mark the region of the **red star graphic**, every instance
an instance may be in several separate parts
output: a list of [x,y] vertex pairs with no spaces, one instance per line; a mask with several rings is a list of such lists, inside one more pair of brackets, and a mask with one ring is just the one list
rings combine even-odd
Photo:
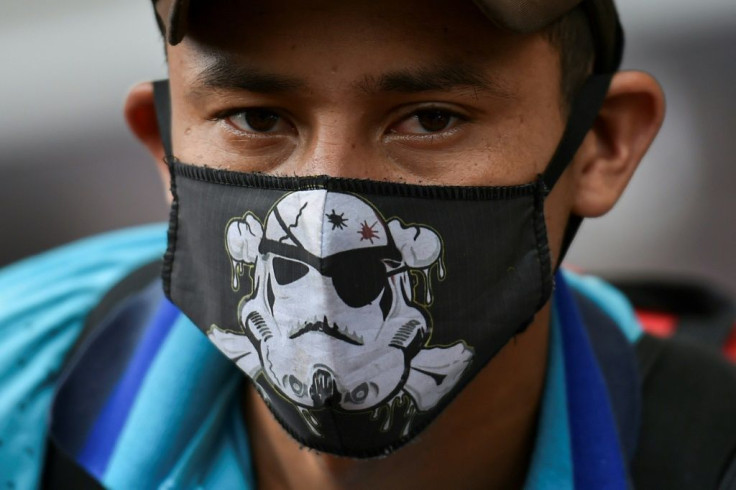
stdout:
[[378,239],[379,237],[376,230],[373,228],[378,224],[375,221],[372,225],[368,225],[366,220],[361,224],[361,228],[358,232],[361,236],[361,241],[366,240],[370,240],[372,245],[374,238]]

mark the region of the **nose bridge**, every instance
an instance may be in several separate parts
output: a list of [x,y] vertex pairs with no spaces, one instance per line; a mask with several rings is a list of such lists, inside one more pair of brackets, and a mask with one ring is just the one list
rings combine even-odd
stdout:
[[348,106],[344,105],[330,108],[317,116],[313,124],[313,130],[301,158],[300,166],[303,173],[314,175],[324,174],[339,177],[365,178],[366,161],[370,158],[369,132],[366,128],[362,128],[359,115]]

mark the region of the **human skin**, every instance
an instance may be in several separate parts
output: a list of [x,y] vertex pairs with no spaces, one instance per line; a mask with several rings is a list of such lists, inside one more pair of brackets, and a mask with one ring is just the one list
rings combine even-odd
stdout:
[[[465,185],[512,185],[530,182],[543,172],[563,133],[567,113],[560,89],[559,53],[541,34],[519,35],[497,30],[470,2],[413,0],[358,2],[335,0],[309,2],[280,0],[265,2],[212,2],[194,20],[183,43],[168,47],[174,156],[187,163],[281,175],[327,175],[422,184]],[[550,315],[549,303],[538,313],[529,328],[506,345],[417,440],[383,459],[355,460],[305,450],[283,431],[250,385],[242,397],[259,488],[340,489],[521,488],[530,461],[545,376]],[[641,72],[618,73],[597,121],[544,205],[552,256],[558,257],[564,228],[571,212],[589,218],[607,213],[617,201],[660,126],[664,111],[662,93],[654,80]],[[160,164],[163,153],[153,108],[151,84],[136,85],[127,99],[126,116],[130,126]],[[206,73],[219,63],[238,73],[249,89],[203,83]],[[247,121],[259,124],[256,132]]]

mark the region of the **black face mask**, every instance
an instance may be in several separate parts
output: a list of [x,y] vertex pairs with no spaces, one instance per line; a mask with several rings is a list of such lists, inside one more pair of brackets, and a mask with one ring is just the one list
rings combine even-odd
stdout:
[[[607,90],[610,76],[592,76],[573,106],[570,124],[547,171],[533,183],[504,187],[460,187],[424,186],[328,177],[276,177],[228,171],[183,164],[170,155],[168,93],[165,82],[157,83],[155,93],[170,166],[173,201],[164,275],[166,295],[228,356],[247,374],[281,425],[300,443],[320,451],[355,457],[373,457],[387,454],[411,440],[433,420],[511,338],[524,330],[551,295],[553,271],[544,220],[544,200],[591,126]],[[573,236],[575,226],[568,229],[567,245]]]

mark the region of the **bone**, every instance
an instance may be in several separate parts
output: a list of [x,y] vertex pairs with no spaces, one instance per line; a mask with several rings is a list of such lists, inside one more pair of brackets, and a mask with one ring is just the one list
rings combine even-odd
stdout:
[[243,263],[251,265],[255,263],[257,257],[259,245],[263,236],[263,228],[260,222],[252,213],[249,212],[244,215],[242,219],[232,220],[228,225],[226,232],[226,238],[227,250],[232,262],[233,272],[233,289],[238,291],[240,284],[239,278],[244,272]]
[[409,267],[419,269],[425,269],[431,267],[440,257],[442,250],[442,244],[440,238],[434,231],[427,227],[421,226],[411,226],[405,227],[398,219],[394,219],[387,224],[396,245],[399,249],[404,261]]
[[253,264],[256,258],[259,244],[263,236],[263,227],[256,217],[252,213],[248,213],[240,220],[234,220],[230,222],[227,228],[227,247],[229,255],[233,260]]
[[404,388],[412,397],[415,401],[419,410],[426,410],[434,406],[456,385],[465,369],[469,366],[475,353],[462,342],[458,342],[452,346],[428,348],[421,350],[411,361],[411,368]]

